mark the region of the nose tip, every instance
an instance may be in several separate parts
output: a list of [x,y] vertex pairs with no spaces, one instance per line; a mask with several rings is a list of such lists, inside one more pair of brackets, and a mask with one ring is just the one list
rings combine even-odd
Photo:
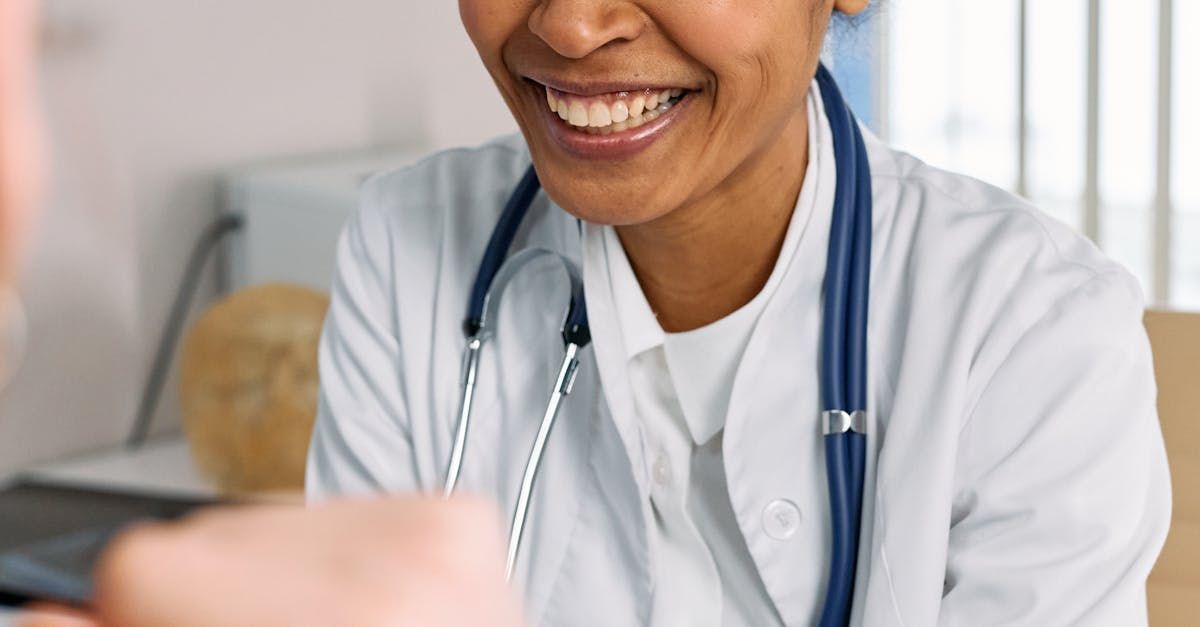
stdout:
[[636,39],[641,33],[645,23],[640,10],[629,2],[582,0],[545,0],[534,9],[529,18],[529,29],[559,54],[567,58],[580,59],[611,43]]

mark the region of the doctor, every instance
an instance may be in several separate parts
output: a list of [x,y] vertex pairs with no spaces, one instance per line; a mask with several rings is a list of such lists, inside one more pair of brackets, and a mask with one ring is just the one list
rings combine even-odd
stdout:
[[[311,496],[441,490],[451,464],[460,413],[464,313],[492,231],[531,163],[541,183],[511,248],[552,250],[580,267],[592,341],[581,349],[573,393],[564,399],[541,462],[513,575],[532,625],[800,625],[816,623],[824,604],[832,539],[822,428],[822,309],[840,168],[833,115],[813,79],[831,15],[863,12],[867,0],[774,0],[691,2],[669,0],[459,0],[463,22],[522,132],[477,148],[450,151],[368,182],[361,209],[344,232],[321,354],[320,411],[310,455]],[[1165,537],[1169,518],[1169,479],[1155,411],[1155,388],[1136,281],[1083,238],[1004,191],[926,165],[866,135],[872,241],[865,422],[868,444],[851,623],[873,625],[1145,625],[1144,582]],[[507,285],[475,378],[471,426],[456,489],[488,496],[510,512],[517,507],[526,461],[564,354],[559,329],[570,287],[555,263],[534,263]]]

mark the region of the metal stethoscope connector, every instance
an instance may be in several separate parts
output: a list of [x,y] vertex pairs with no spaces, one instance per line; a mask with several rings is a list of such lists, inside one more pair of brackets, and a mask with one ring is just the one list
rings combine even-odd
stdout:
[[532,494],[540,468],[544,451],[564,399],[572,391],[579,367],[578,352],[590,342],[583,299],[583,281],[578,267],[573,261],[554,251],[540,248],[530,248],[514,254],[498,271],[486,297],[483,315],[469,337],[463,355],[459,414],[443,494],[447,498],[453,494],[458,484],[465,456],[482,349],[495,334],[501,297],[508,285],[528,264],[541,259],[556,260],[569,279],[571,296],[562,327],[564,354],[524,470],[510,528],[505,572],[506,580],[511,580],[518,558]]

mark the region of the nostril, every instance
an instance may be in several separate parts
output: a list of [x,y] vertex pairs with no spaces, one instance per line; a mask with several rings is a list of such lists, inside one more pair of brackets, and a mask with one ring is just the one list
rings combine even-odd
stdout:
[[623,2],[614,7],[609,3],[598,3],[593,0],[546,0],[534,8],[527,23],[530,31],[563,57],[574,59],[580,59],[613,42],[635,40],[641,33],[646,23],[639,11],[628,2]]

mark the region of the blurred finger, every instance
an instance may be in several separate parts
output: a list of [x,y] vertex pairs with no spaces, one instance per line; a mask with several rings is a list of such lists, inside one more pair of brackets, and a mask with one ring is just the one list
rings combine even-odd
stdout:
[[16,617],[15,627],[101,627],[101,625],[86,614],[77,610],[60,606],[45,604],[31,605]]

